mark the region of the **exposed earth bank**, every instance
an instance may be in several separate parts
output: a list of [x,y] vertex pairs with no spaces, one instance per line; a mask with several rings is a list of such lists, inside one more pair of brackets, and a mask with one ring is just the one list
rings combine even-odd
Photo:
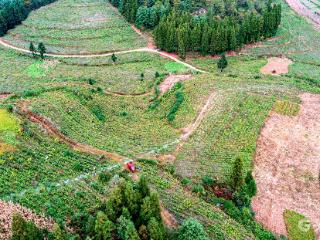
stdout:
[[272,112],[264,127],[258,140],[255,161],[254,175],[257,183],[258,192],[252,203],[253,209],[256,213],[256,219],[273,232],[286,235],[286,229],[283,217],[283,212],[287,209],[295,211],[309,218],[316,232],[319,230],[320,216],[320,193],[319,189],[320,145],[320,95],[305,93],[300,95],[302,102],[299,114],[293,117],[280,115]]

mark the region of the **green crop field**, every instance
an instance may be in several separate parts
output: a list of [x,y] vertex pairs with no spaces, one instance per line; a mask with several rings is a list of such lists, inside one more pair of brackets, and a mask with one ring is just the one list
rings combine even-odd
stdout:
[[[273,114],[295,120],[302,109],[299,94],[305,92],[320,94],[320,33],[305,19],[296,14],[287,4],[280,0],[275,1],[282,6],[282,20],[276,35],[270,39],[264,39],[253,47],[244,47],[237,55],[227,56],[228,65],[224,70],[218,69],[219,58],[191,53],[186,53],[186,59],[164,53],[150,46],[152,31],[145,25],[140,36],[132,27],[131,12],[116,8],[107,0],[59,0],[31,12],[27,18],[4,35],[4,42],[27,50],[31,41],[36,46],[41,42],[46,46],[46,52],[71,56],[35,56],[1,44],[0,49],[0,200],[21,205],[39,215],[52,218],[63,230],[74,237],[64,239],[82,239],[91,230],[88,217],[95,221],[97,210],[107,211],[109,201],[122,180],[133,181],[134,191],[139,188],[135,182],[145,176],[152,191],[159,194],[161,208],[169,237],[158,239],[181,239],[176,236],[186,219],[193,218],[204,226],[208,239],[278,239],[281,235],[256,220],[251,204],[256,185],[250,187],[259,136],[269,116]],[[288,73],[275,76],[261,73],[261,68],[267,64],[269,56],[289,58],[293,62],[288,67]],[[290,239],[297,239],[303,235],[296,227],[298,221],[305,217],[287,210],[284,219]],[[145,14],[156,23],[166,12],[166,7],[158,2],[148,14],[137,12],[137,16]],[[6,240],[9,232],[6,216],[0,213],[0,238]],[[128,160],[133,160],[138,170],[134,174],[126,170]],[[176,35],[180,48],[184,43],[180,34],[186,30],[178,28]],[[114,239],[132,239],[117,236],[118,224],[112,231]],[[315,233],[310,230],[305,239],[313,239]],[[242,161],[235,177],[237,159]],[[252,10],[258,2],[247,2]],[[86,239],[110,239],[91,236]],[[307,1],[316,8],[316,1]],[[242,185],[236,187],[236,177]],[[144,239],[139,227],[139,239]],[[239,16],[246,11],[242,7]]]

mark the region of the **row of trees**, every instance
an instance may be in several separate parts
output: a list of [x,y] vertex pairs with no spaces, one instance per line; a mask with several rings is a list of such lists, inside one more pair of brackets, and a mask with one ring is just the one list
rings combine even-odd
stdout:
[[230,16],[222,19],[217,17],[210,18],[206,17],[198,18],[193,17],[190,13],[185,12],[183,13],[174,11],[160,21],[154,32],[155,41],[158,47],[169,52],[177,52],[183,59],[188,51],[192,51],[201,52],[203,55],[208,54],[215,54],[227,51],[239,49],[245,44],[255,42],[273,36],[276,32],[281,21],[281,5],[270,5],[262,14],[254,13],[247,14],[240,19]]
[[3,36],[8,30],[13,28],[24,20],[25,20],[29,13],[33,10],[56,1],[57,0],[0,0],[0,36]]
[[108,196],[108,201],[104,204],[98,207],[92,215],[81,214],[71,220],[72,234],[68,233],[55,224],[53,234],[39,229],[31,222],[27,222],[19,215],[14,215],[12,230],[13,233],[12,240],[41,240],[45,239],[54,240],[81,239],[110,240],[114,239],[129,240],[164,240],[168,239],[187,240],[209,240],[203,226],[197,221],[193,219],[187,219],[178,230],[169,234],[162,221],[160,203],[157,193],[151,192],[147,184],[147,180],[142,176],[139,182],[135,183],[130,180],[122,180],[117,188]]

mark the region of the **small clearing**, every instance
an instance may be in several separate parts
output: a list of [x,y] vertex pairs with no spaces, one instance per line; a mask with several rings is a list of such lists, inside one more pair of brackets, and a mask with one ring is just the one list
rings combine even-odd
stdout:
[[11,202],[7,202],[0,200],[0,238],[2,240],[7,240],[11,239],[11,232],[12,218],[15,213],[19,213],[25,220],[32,221],[40,228],[45,229],[52,230],[54,223],[52,219],[37,215],[30,210],[21,206],[22,205],[15,204]]
[[262,223],[268,229],[276,233],[286,235],[286,229],[283,217],[283,213],[287,209],[300,213],[310,219],[314,229],[318,229],[318,225],[320,221],[320,194],[319,190],[320,162],[320,95],[305,93],[300,95],[302,103],[298,116],[285,116],[272,112],[263,129],[257,143],[257,150],[255,160],[254,175],[257,183],[258,191],[257,195],[253,200],[253,208],[256,213],[256,219]]
[[268,62],[265,66],[261,68],[261,73],[264,74],[279,75],[288,73],[289,69],[289,65],[293,63],[292,62],[290,59],[283,57],[270,57],[269,59],[268,57]]
[[167,92],[177,83],[181,81],[184,81],[190,79],[192,75],[188,74],[190,75],[171,75],[166,78],[159,86],[159,88],[161,92],[161,94],[163,94]]

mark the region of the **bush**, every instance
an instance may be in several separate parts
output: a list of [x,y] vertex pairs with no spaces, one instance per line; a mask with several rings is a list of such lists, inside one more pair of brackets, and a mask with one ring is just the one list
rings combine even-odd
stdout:
[[192,192],[202,195],[206,194],[205,193],[205,190],[202,185],[198,184],[194,185],[192,187]]
[[98,177],[100,182],[105,183],[109,182],[111,180],[112,176],[112,174],[108,172],[104,172],[100,173]]
[[181,180],[181,184],[184,186],[186,186],[190,184],[191,182],[192,181],[188,178],[184,178]]
[[235,191],[239,190],[242,186],[244,182],[243,175],[243,160],[240,158],[236,158],[236,159],[233,166],[232,177],[231,175],[232,187],[234,191]]
[[207,186],[210,187],[214,185],[215,183],[214,179],[209,176],[208,177],[207,175],[203,177],[202,180],[203,185],[207,187]]
[[30,221],[25,221],[22,217],[22,216],[18,214],[14,214],[13,216],[12,223],[12,240],[42,240],[44,239],[44,235],[42,231],[38,229],[34,223]]
[[74,162],[73,168],[74,170],[80,172],[84,170],[84,168],[82,164],[78,162],[76,162],[75,164]]
[[174,121],[174,120],[176,116],[176,114],[184,100],[184,96],[182,92],[177,92],[176,94],[176,98],[175,102],[168,115],[167,116],[168,121],[170,122]]
[[192,219],[189,219],[185,220],[179,230],[178,239],[179,240],[209,240],[209,238],[203,227],[197,220]]

